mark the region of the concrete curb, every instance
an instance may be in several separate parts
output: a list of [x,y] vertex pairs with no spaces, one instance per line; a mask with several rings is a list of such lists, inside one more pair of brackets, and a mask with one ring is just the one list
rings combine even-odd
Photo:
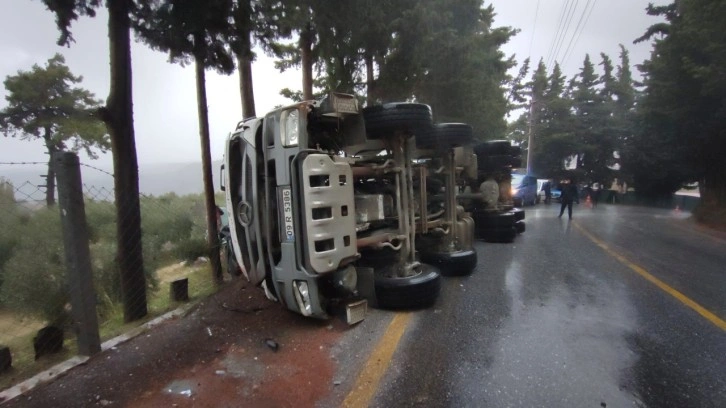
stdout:
[[[83,356],[75,356],[46,370],[26,380],[0,392],[0,405],[12,400],[17,397],[33,389],[38,386],[52,381],[63,375],[75,367],[84,364],[93,357]],[[101,343],[101,352],[111,349],[129,340],[170,319],[186,315],[190,310],[199,303],[193,303],[195,304],[185,305],[166,313],[147,322],[125,333]]]

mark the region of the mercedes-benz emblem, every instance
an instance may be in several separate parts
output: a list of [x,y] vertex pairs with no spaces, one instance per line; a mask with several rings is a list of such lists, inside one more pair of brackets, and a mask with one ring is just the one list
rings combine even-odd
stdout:
[[241,201],[238,205],[237,212],[237,216],[239,223],[245,227],[247,227],[251,224],[253,217],[253,213],[251,205],[245,201]]

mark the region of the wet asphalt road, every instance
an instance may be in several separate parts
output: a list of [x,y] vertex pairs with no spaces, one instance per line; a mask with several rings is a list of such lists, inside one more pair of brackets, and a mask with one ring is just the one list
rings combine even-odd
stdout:
[[[591,210],[582,205],[576,207],[573,221],[557,218],[558,205],[527,207],[526,212],[527,231],[511,244],[476,243],[480,263],[472,276],[446,279],[436,306],[415,313],[371,404],[375,407],[726,407],[726,330],[716,325],[726,319],[726,238],[697,229],[684,214],[666,210],[607,205]],[[708,320],[678,299],[635,272],[633,263],[716,316],[716,323]],[[613,255],[619,255],[632,262],[630,267]],[[592,238],[608,246],[610,253],[596,244]]]

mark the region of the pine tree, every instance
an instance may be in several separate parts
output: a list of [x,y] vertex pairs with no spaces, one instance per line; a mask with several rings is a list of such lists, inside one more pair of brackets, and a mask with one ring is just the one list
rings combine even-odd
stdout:
[[643,64],[646,88],[642,99],[638,105],[638,116],[641,127],[630,144],[628,161],[633,171],[637,191],[652,197],[667,197],[685,183],[698,181],[701,188],[701,204],[695,214],[701,219],[708,220],[713,216],[726,219],[722,209],[726,207],[726,162],[722,159],[726,146],[726,132],[723,125],[726,121],[726,76],[723,72],[726,61],[726,30],[722,29],[726,17],[726,3],[719,0],[680,0],[666,6],[648,6],[648,14],[665,17],[665,22],[651,26],[639,40],[645,40],[657,36],[651,58]]
[[207,217],[207,237],[210,263],[214,277],[218,283],[222,283],[222,270],[219,255],[219,241],[217,223],[217,207],[215,201],[212,175],[205,73],[207,68],[212,68],[223,74],[231,74],[234,70],[234,59],[229,40],[233,33],[233,27],[230,23],[233,18],[233,5],[231,0],[178,0],[168,1],[156,0],[145,2],[137,13],[136,28],[142,40],[153,48],[169,53],[171,60],[183,64],[193,61],[196,73],[197,102],[205,198]]
[[542,135],[545,126],[544,119],[545,121],[544,112],[546,111],[547,103],[545,96],[548,85],[547,71],[543,60],[541,59],[538,64],[537,68],[533,74],[531,81],[527,84],[527,88],[529,99],[529,112],[528,125],[529,125],[527,142],[523,146],[527,151],[527,172],[537,174],[534,158],[543,150],[538,147],[538,142]]
[[[601,79],[595,72],[594,66],[587,54],[580,72],[571,82],[574,87],[572,92],[574,116],[574,131],[578,145],[577,169],[580,176],[584,177],[585,182],[606,180],[610,178],[608,166],[613,163],[613,146],[611,140],[612,136],[607,127],[610,119],[610,109],[607,103],[607,94],[603,94],[598,88]],[[606,72],[612,72],[612,66],[608,59],[606,63]]]
[[572,103],[570,99],[565,96],[566,91],[565,86],[566,77],[562,74],[560,66],[556,63],[551,74],[547,79],[547,87],[542,100],[543,107],[541,112],[542,118],[541,130],[538,136],[538,144],[534,162],[538,176],[549,178],[558,178],[564,175],[564,164],[571,158],[576,156],[578,152],[578,147],[573,130],[573,120],[571,111]]
[[82,77],[73,75],[67,66],[63,55],[57,54],[48,60],[44,67],[34,65],[30,71],[22,71],[5,79],[4,84],[8,94],[6,98],[9,105],[0,112],[0,131],[7,136],[28,140],[42,139],[50,158],[46,178],[46,202],[49,207],[55,203],[55,173],[51,165],[53,153],[64,150],[78,151],[83,150],[92,158],[97,158],[96,149],[103,153],[110,148],[110,141],[104,125],[95,114],[101,103],[90,91],[76,86],[82,82]]

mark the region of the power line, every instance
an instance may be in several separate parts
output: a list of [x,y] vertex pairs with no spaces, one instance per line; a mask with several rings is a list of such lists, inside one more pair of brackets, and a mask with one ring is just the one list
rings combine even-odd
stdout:
[[548,65],[552,55],[555,45],[560,34],[560,30],[562,29],[562,25],[564,17],[566,13],[566,10],[571,0],[566,0],[562,6],[559,20],[557,24],[557,28],[545,60]]
[[537,2],[534,20],[532,31],[532,34],[530,42],[528,54],[528,58],[531,57],[531,54],[536,26],[538,16],[538,12],[540,4],[540,0],[537,1]]
[[575,0],[571,3],[571,7],[569,8],[564,29],[556,47],[553,55],[548,65],[548,70],[556,61],[557,63],[557,58],[562,48],[562,46],[568,33],[579,2],[579,0]]
[[[571,39],[570,44],[565,52],[563,56],[562,63],[565,64],[569,58],[571,54],[570,54],[574,49],[574,45],[576,45],[581,35],[588,23],[590,16],[591,16],[597,2],[597,0],[592,0],[592,5],[587,15],[584,20],[584,24],[575,38]],[[588,3],[583,11],[581,18],[584,16],[587,9],[587,5],[590,5],[590,0],[588,0]],[[579,28],[579,22],[578,25]]]
[[563,12],[559,23],[558,30],[555,37],[552,49],[546,61],[546,65],[549,67],[552,61],[555,59],[559,49],[559,45],[566,34],[566,29],[568,17],[571,13],[570,12],[576,0],[567,0],[564,6]]

